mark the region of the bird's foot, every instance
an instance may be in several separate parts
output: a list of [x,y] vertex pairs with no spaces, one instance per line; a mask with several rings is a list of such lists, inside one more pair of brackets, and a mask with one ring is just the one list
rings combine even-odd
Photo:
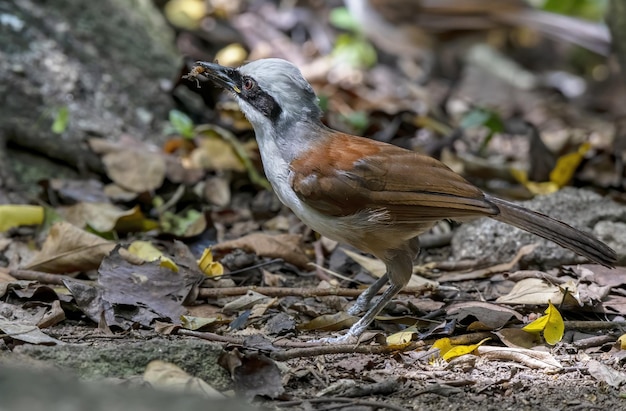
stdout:
[[372,300],[373,295],[367,292],[367,290],[358,297],[356,301],[346,312],[350,315],[357,315],[361,313],[366,311]]

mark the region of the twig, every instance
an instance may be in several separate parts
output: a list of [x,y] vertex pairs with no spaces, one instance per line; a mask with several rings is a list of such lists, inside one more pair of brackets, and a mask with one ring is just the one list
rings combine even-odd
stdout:
[[274,404],[276,407],[290,407],[302,404],[302,403],[307,402],[314,404],[318,403],[337,402],[348,403],[352,406],[359,406],[359,405],[371,407],[375,409],[381,408],[396,411],[408,411],[408,409],[391,404],[381,402],[365,400],[356,400],[351,398],[339,397],[324,397],[320,398],[316,398],[290,401]]
[[72,277],[64,275],[58,274],[53,274],[49,273],[30,270],[19,269],[9,270],[9,274],[13,277],[19,280],[24,280],[37,281],[44,284],[63,285],[63,280],[77,280]]
[[617,340],[616,336],[612,335],[601,335],[579,340],[572,343],[573,346],[579,349],[586,349],[592,347],[598,347],[609,343],[613,343]]
[[[267,287],[249,286],[247,287],[204,288],[199,289],[198,299],[203,298],[217,298],[244,295],[250,291],[254,291],[269,297],[283,297],[288,296],[311,297],[334,296],[357,297],[364,291],[359,289],[337,288],[309,288],[295,287],[291,288],[287,287]],[[421,286],[415,287],[407,287],[400,292],[403,294],[421,294],[428,290],[429,287]]]
[[626,329],[626,323],[617,321],[564,321],[565,329],[570,330],[593,331],[611,329],[617,329],[622,330]]
[[[275,360],[284,361],[295,358],[310,357],[322,355],[335,354],[357,353],[364,354],[382,354],[409,351],[418,349],[424,346],[423,342],[414,342],[403,348],[399,348],[391,346],[373,345],[340,344],[326,345],[314,345],[310,342],[286,340],[277,340],[272,342],[273,346],[278,347],[289,348],[286,350],[270,352],[270,357]],[[190,336],[210,341],[238,345],[243,345],[244,341],[243,338],[226,336],[208,332],[201,332],[184,329],[177,329],[176,334]]]
[[213,333],[207,332],[202,332],[184,329],[176,329],[175,334],[182,335],[190,336],[210,341],[218,342],[237,345],[243,345],[243,339],[237,337],[225,336]]
[[403,348],[391,347],[393,346],[369,345],[339,344],[333,345],[312,346],[301,348],[294,348],[282,351],[277,351],[270,354],[271,358],[278,361],[284,361],[296,358],[314,357],[322,355],[339,354],[386,354],[416,350],[424,346],[423,342],[415,342]]
[[[321,240],[318,240],[313,243],[315,253],[316,261],[316,265],[319,267],[323,266],[324,260],[324,253],[322,244]],[[330,276],[326,274],[323,270],[317,268],[316,273],[317,277],[321,280],[329,281],[331,280]]]

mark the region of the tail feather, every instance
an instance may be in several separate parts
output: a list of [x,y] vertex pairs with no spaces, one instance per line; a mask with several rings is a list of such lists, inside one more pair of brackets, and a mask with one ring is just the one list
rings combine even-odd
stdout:
[[497,14],[495,17],[510,24],[521,25],[529,27],[555,39],[576,44],[583,47],[605,56],[610,53],[611,39],[610,33],[608,27],[602,24],[588,21],[568,16],[545,12],[538,10],[528,9],[528,10]]
[[567,224],[540,213],[525,208],[516,204],[490,196],[486,196],[486,200],[498,207],[500,213],[492,218],[509,224],[554,242],[565,248],[569,249],[601,265],[612,268],[616,262],[617,257],[615,251],[590,234],[583,232]]

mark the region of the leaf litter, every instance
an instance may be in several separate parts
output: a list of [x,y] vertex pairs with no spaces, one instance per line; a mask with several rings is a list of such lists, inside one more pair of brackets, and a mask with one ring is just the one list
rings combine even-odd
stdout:
[[[89,145],[101,157],[110,185],[86,184],[76,193],[69,181],[57,179],[47,181],[48,190],[63,204],[46,204],[66,221],[44,226],[31,217],[20,224],[3,226],[0,292],[4,299],[0,328],[6,341],[56,345],[62,341],[46,335],[38,326],[61,327],[83,321],[113,330],[158,329],[174,338],[181,325],[225,345],[223,363],[233,379],[234,388],[241,396],[278,398],[285,392],[307,398],[312,384],[320,395],[395,395],[396,402],[409,403],[408,397],[467,393],[478,402],[485,389],[509,397],[529,388],[528,380],[542,378],[530,368],[555,373],[556,386],[570,387],[570,369],[583,370],[605,385],[619,389],[623,384],[623,348],[615,343],[624,330],[626,274],[623,267],[611,270],[591,264],[534,272],[537,278],[526,278],[519,265],[524,248],[509,262],[462,272],[446,272],[444,266],[432,262],[446,260],[446,250],[426,252],[414,271],[434,275],[426,280],[415,275],[411,286],[425,288],[420,292],[401,294],[377,320],[358,348],[309,346],[305,340],[348,328],[356,318],[345,313],[352,300],[341,293],[366,284],[335,279],[323,284],[337,295],[269,297],[250,290],[243,298],[219,294],[219,289],[282,284],[295,290],[317,287],[320,283],[311,266],[317,235],[290,220],[288,211],[267,198],[267,183],[259,174],[259,160],[249,126],[222,96],[213,109],[215,124],[201,126],[174,115],[180,140],[163,149],[126,136],[118,142],[92,138]],[[300,64],[333,111],[343,114],[327,118],[332,126],[395,138],[397,142],[429,151],[422,141],[446,129],[473,121],[459,147],[441,147],[470,178],[500,173],[503,168],[488,161],[477,167],[476,153],[482,151],[499,158],[520,161],[520,136],[506,134],[506,114],[476,108],[441,122],[429,119],[419,86],[409,85],[399,94],[395,69],[379,62],[371,72],[349,67],[340,76],[337,62],[313,61],[278,26],[244,8],[240,14],[228,11],[240,30],[258,21],[261,40],[250,41],[251,56],[262,54],[261,42],[273,34],[285,41],[284,56]],[[338,245],[319,253],[320,260],[345,276],[370,282],[385,273],[379,262]],[[525,193],[566,184],[590,150],[572,137],[555,160],[549,180],[534,182],[524,173],[522,180]],[[177,380],[171,385],[206,387],[177,369],[158,363],[147,367],[145,381]],[[564,318],[561,343],[545,335],[550,318],[540,317],[547,306]],[[121,246],[140,240],[155,247],[143,261],[131,258]],[[442,358],[427,350],[445,335],[461,355]],[[614,337],[611,343],[575,349],[583,335]],[[65,295],[45,284],[45,273],[63,274]],[[346,40],[333,58],[346,58],[345,47],[366,50],[360,41]],[[286,364],[272,359],[272,353],[299,349]],[[515,191],[515,173],[507,171],[501,181]],[[196,262],[208,248],[214,257],[200,269]],[[587,182],[605,171],[586,165]],[[582,334],[567,328],[576,321],[589,324]],[[522,330],[534,321],[543,323],[537,334]],[[377,385],[386,379],[404,388],[389,390]],[[25,283],[19,277],[27,270],[40,281]],[[376,350],[385,340],[392,350],[381,354]],[[543,115],[536,110],[525,113],[540,122]],[[208,287],[218,292],[211,297],[199,297]],[[477,112],[489,112],[489,119],[474,120]],[[185,241],[182,250],[172,243],[176,237]],[[276,217],[288,224],[267,224]],[[522,370],[501,374],[501,367]],[[594,403],[591,390],[583,403]],[[610,328],[602,328],[591,319],[603,321]],[[40,227],[42,231],[21,227],[30,224]],[[592,360],[579,359],[576,354],[597,358]],[[337,386],[319,381],[342,381]],[[26,244],[31,251],[15,251]],[[263,268],[265,262],[281,260]]]

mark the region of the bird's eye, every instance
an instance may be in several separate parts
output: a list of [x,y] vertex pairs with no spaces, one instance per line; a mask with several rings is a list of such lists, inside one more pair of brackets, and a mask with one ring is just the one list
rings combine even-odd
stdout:
[[245,80],[244,78],[243,86],[244,90],[250,90],[254,87],[255,83],[252,79],[248,78],[246,78]]

